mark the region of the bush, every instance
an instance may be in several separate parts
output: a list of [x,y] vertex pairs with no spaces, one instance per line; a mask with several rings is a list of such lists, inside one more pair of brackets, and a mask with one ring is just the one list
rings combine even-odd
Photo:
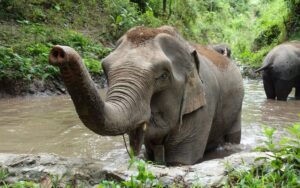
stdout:
[[163,188],[163,186],[152,173],[153,172],[148,171],[146,166],[147,164],[145,161],[141,160],[134,159],[132,158],[130,162],[130,166],[128,167],[135,166],[138,172],[139,173],[135,176],[131,176],[130,180],[120,182],[110,181],[105,180],[101,182],[98,186],[98,188],[117,187],[115,188],[122,187],[132,188],[141,187],[145,187]]
[[[157,27],[163,25],[172,25],[178,28],[181,33],[188,39],[197,42],[205,44],[218,43],[227,43],[232,48],[233,56],[241,62],[256,67],[261,64],[265,50],[286,40],[290,37],[293,39],[299,39],[299,2],[294,0],[280,0],[244,1],[226,0],[202,2],[195,0],[181,0],[179,1],[167,0],[164,8],[163,1],[151,0],[144,0],[142,10],[136,2],[142,1],[124,0],[104,0],[96,1],[72,0],[60,1],[52,0],[48,1],[44,0],[2,0],[0,3],[0,19],[9,20],[13,19],[23,26],[20,31],[24,34],[24,38],[29,38],[37,43],[66,44],[74,46],[85,56],[87,44],[92,43],[87,38],[71,31],[74,28],[89,32],[96,29],[98,34],[92,34],[98,39],[105,39],[111,41],[115,41],[129,29],[135,26],[142,25],[153,27]],[[0,41],[6,47],[12,47],[16,53],[22,55],[21,51],[25,49],[25,45],[29,46],[33,43],[24,40],[18,41],[14,36],[8,37],[7,27],[0,32]],[[6,42],[13,42],[13,46],[8,46]],[[68,30],[68,32],[61,32],[61,30]],[[54,33],[59,33],[57,37]]]
[[256,161],[261,161],[260,165],[250,167],[250,170],[241,170],[237,171],[233,169],[229,169],[227,187],[300,187],[300,123],[296,123],[287,129],[289,136],[283,138],[278,142],[274,141],[273,135],[276,130],[273,128],[265,128],[263,133],[267,136],[267,141],[264,141],[265,145],[257,148],[256,150],[261,151],[266,151],[270,152],[269,157],[265,157],[257,158]]
[[[13,26],[17,31],[16,33],[10,32],[6,32],[0,39],[3,38],[3,43],[0,42],[0,79],[17,79],[30,80],[34,78],[41,79],[46,79],[49,77],[54,77],[58,75],[58,69],[48,64],[48,56],[52,47],[57,44],[70,46],[77,50],[85,61],[88,69],[92,73],[101,73],[102,66],[99,60],[106,56],[111,50],[111,49],[95,43],[89,38],[78,32],[68,29],[61,29],[53,27],[49,27],[43,24],[35,24],[27,22],[21,22],[19,27]],[[10,40],[4,40],[9,38]]]
[[31,60],[32,59],[19,56],[17,53],[14,53],[13,49],[10,48],[0,47],[0,79],[6,78],[11,79],[18,79],[20,78],[31,79],[33,70],[32,71],[31,64]]
[[257,38],[256,37],[252,45],[251,51],[256,52],[260,50],[262,48],[271,45],[273,42],[278,43],[278,38],[281,32],[279,27],[278,25],[274,25],[267,28],[267,29],[262,31]]

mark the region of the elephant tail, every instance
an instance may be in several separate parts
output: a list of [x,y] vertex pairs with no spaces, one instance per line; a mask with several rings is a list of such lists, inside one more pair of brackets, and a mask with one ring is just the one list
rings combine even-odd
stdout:
[[266,69],[272,64],[270,63],[265,65],[264,65],[260,68],[254,71],[256,73]]

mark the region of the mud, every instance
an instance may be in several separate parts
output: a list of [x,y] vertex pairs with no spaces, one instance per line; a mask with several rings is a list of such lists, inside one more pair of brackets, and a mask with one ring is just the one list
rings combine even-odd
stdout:
[[[4,79],[0,79],[0,98],[7,98],[25,96],[50,96],[67,94],[64,84],[61,78],[59,77],[55,77],[53,78],[48,78],[45,80],[36,79],[28,80]],[[103,88],[107,86],[107,82],[105,76],[102,74],[93,74],[92,78],[96,84],[99,89]]]

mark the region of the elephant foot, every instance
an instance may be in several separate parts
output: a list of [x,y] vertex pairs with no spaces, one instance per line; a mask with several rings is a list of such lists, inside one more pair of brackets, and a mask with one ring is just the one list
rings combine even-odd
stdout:
[[227,142],[235,144],[239,144],[241,140],[241,131],[239,131],[234,133],[230,133],[226,135],[225,136],[225,142]]
[[274,100],[275,100],[275,97],[267,97],[267,99]]
[[287,98],[281,97],[277,97],[277,100],[282,101],[287,101]]
[[180,162],[169,162],[165,165],[170,166],[180,166],[178,167],[182,166],[186,165]]

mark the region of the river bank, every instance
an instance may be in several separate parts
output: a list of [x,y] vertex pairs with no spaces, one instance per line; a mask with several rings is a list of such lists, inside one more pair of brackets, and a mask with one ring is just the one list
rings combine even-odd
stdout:
[[[29,96],[47,96],[62,95],[67,94],[64,84],[62,80],[59,76],[43,79],[24,80],[22,79],[0,79],[0,98],[22,97]],[[261,79],[261,75],[258,73],[254,73],[255,69],[249,66],[239,65],[242,75],[244,79]],[[94,82],[99,89],[107,86],[107,82],[105,77],[103,73],[93,74],[91,76]]]
[[[21,96],[19,97],[32,96],[50,96],[67,94],[64,84],[61,78],[59,77],[53,77],[55,78],[51,78],[43,80],[38,79],[28,80],[24,80],[4,79],[0,79],[0,98],[7,98],[16,97]],[[93,73],[92,78],[94,82],[99,89],[102,88],[106,87],[107,84],[105,76],[102,74],[94,74]]]
[[[128,168],[128,160],[124,159],[116,160],[115,163],[107,164],[101,161],[87,158],[80,158],[62,157],[52,154],[40,154],[34,155],[28,154],[18,155],[14,154],[0,153],[0,169],[5,170],[8,175],[3,182],[10,184],[22,181],[32,181],[40,184],[45,187],[50,187],[55,184],[59,187],[65,187],[68,185],[72,187],[77,187],[81,186],[86,187],[95,187],[103,180],[113,180],[119,182],[124,180],[128,180],[133,176],[137,176],[137,171],[134,167]],[[250,165],[256,164],[255,159],[259,157],[267,157],[266,153],[254,152],[244,152],[231,155],[222,159],[216,159],[204,162],[195,165],[176,167],[171,167],[149,164],[147,165],[147,169],[153,173],[164,186],[179,185],[183,187],[199,186],[200,187],[222,187],[226,183],[229,166],[235,170],[249,168]]]

